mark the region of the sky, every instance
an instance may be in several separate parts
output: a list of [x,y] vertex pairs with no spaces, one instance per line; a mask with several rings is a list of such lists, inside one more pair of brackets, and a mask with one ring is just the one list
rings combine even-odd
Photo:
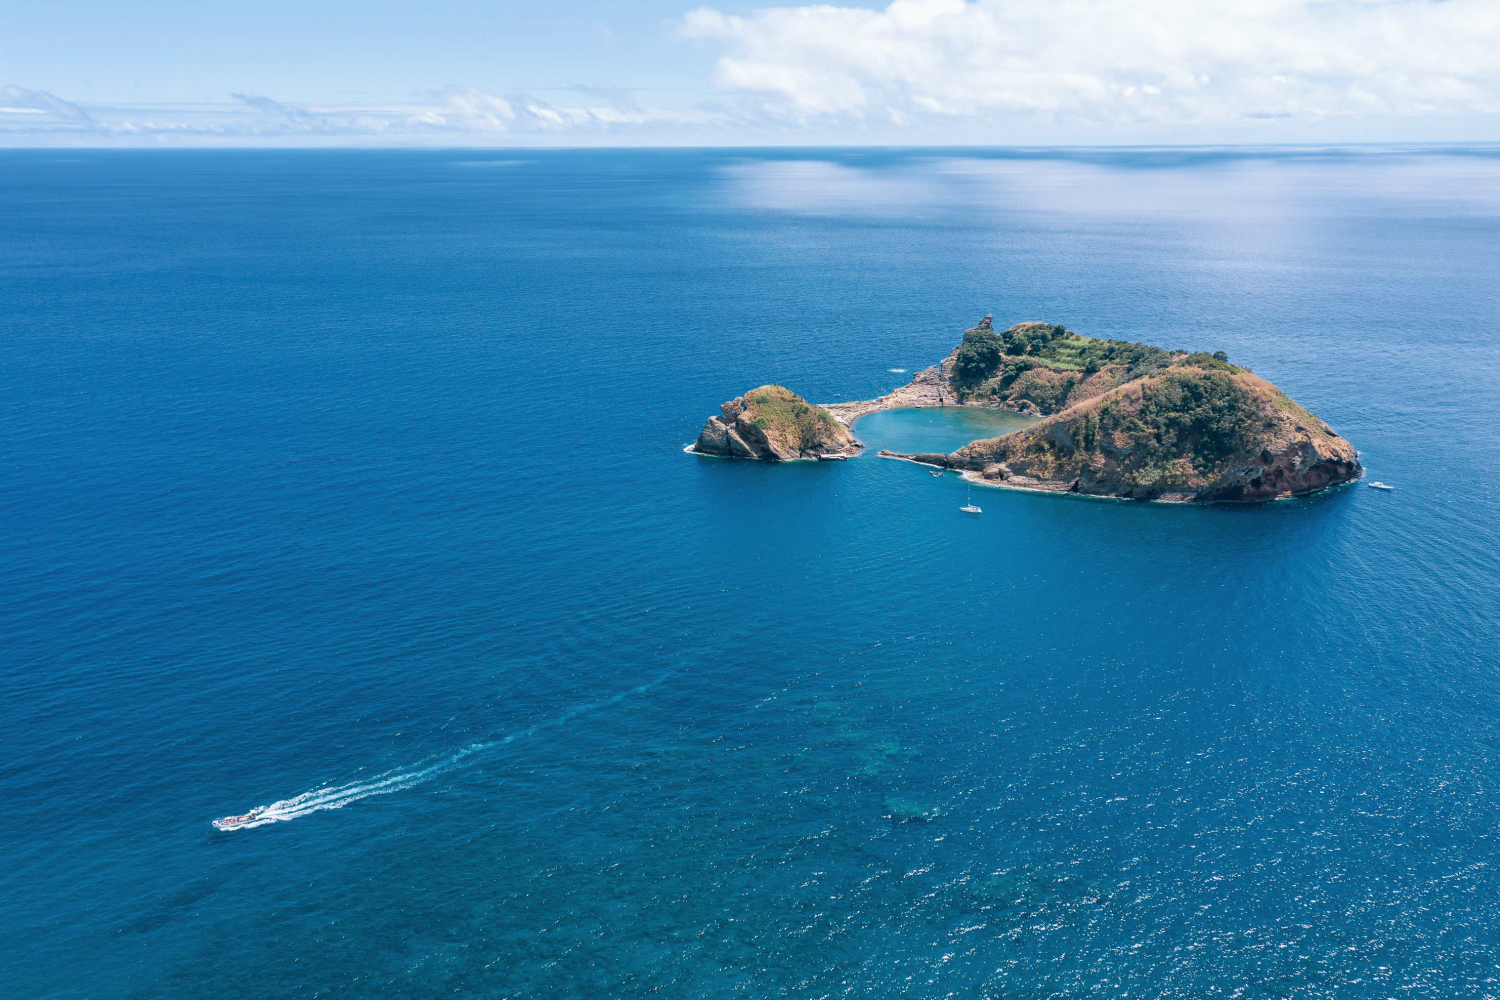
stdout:
[[208,0],[50,0],[0,4],[0,146],[159,146],[1096,145],[1500,141],[1500,0],[897,0],[889,5],[831,4],[775,7],[733,2],[556,0],[546,3],[365,0],[261,0],[257,5]]

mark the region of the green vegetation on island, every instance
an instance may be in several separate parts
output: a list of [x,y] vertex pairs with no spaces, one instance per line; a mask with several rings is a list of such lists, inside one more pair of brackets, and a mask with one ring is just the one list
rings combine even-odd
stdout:
[[968,330],[952,357],[949,377],[954,394],[960,403],[997,402],[1024,412],[1049,413],[1102,394],[1126,382],[1160,372],[1184,362],[1206,369],[1237,373],[1243,370],[1229,363],[1224,353],[1186,355],[1147,344],[1088,337],[1068,330],[1062,325],[1035,322],[1018,324],[1004,331],[995,331],[988,316],[975,328]]
[[1225,352],[1174,352],[1150,345],[1085,337],[1053,324],[1025,323],[996,334],[988,318],[969,332],[951,358],[950,381],[955,397],[969,405],[993,405],[1051,416],[1036,425],[995,439],[976,441],[948,456],[920,456],[922,460],[966,470],[992,482],[1031,488],[1152,499],[1215,500],[1259,500],[1310,492],[1357,478],[1362,473],[1355,450],[1322,422],[1269,383],[1229,361]]
[[721,415],[709,417],[692,450],[702,454],[774,460],[788,460],[843,457],[859,453],[861,446],[846,426],[831,416],[827,410],[811,404],[784,386],[772,384],[760,387],[722,405]]

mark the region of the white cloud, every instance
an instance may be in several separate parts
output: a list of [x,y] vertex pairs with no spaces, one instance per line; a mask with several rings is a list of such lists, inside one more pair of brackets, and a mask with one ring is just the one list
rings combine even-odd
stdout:
[[1054,123],[1207,123],[1274,118],[1315,119],[1339,115],[1420,115],[1500,112],[1500,3],[1490,0],[1162,0],[1148,5],[1127,0],[897,0],[882,10],[824,5],[767,9],[742,18],[705,7],[687,14],[681,32],[725,47],[714,68],[717,83],[730,91],[758,95],[775,115],[806,122],[834,120],[902,122],[1027,116]]
[[13,85],[0,88],[0,133],[19,129],[30,131],[75,131],[92,129],[96,124],[89,114],[76,105],[46,91],[32,90]]
[[250,95],[239,93],[231,93],[231,97],[245,106],[255,109],[272,121],[283,122],[293,126],[315,128],[319,125],[318,120],[304,108],[279,102],[264,96]]
[[10,86],[0,89],[0,139],[24,142],[39,139],[91,143],[118,141],[130,143],[157,141],[199,144],[237,141],[335,144],[373,140],[396,143],[439,144],[464,136],[466,141],[512,141],[530,136],[635,133],[654,128],[695,129],[726,123],[728,117],[722,113],[642,108],[628,90],[599,87],[558,88],[566,96],[585,100],[587,105],[553,104],[528,93],[491,94],[471,85],[452,85],[421,95],[406,105],[339,107],[316,107],[285,102],[262,95],[231,92],[232,103],[145,107],[93,106],[87,111],[50,93]]
[[416,116],[415,124],[485,132],[502,132],[508,130],[517,118],[515,107],[504,98],[484,93],[472,85],[449,85],[433,95],[438,107],[424,110]]
[[655,125],[692,126],[717,123],[722,117],[707,113],[642,109],[628,90],[617,88],[580,86],[562,88],[566,93],[594,102],[584,106],[557,106],[528,93],[507,93],[503,97],[485,93],[472,86],[451,85],[431,95],[435,106],[423,112],[423,122],[437,127],[479,132],[543,132],[608,131],[612,129]]
[[391,144],[525,144],[908,141],[976,142],[1219,141],[1304,141],[1496,138],[1500,123],[1500,0],[897,0],[884,7],[817,5],[769,8],[739,17],[706,7],[685,14],[677,31],[711,50],[718,93],[710,105],[674,91],[670,107],[643,106],[628,89],[577,85],[525,91],[453,83],[397,103],[321,107],[242,92],[218,104],[162,106],[78,105],[54,94],[13,85],[0,89],[0,143]]

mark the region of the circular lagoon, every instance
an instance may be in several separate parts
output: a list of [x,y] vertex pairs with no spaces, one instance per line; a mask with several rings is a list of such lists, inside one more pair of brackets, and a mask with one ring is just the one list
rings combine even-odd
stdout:
[[855,419],[853,431],[872,453],[884,449],[906,454],[951,452],[975,440],[997,437],[1033,424],[1038,418],[1007,411],[959,406],[948,406],[884,410],[870,413]]

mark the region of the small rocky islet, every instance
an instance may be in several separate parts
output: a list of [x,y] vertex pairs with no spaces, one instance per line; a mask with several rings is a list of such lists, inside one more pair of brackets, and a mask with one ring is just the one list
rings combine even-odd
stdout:
[[709,417],[691,450],[698,454],[775,461],[846,458],[859,454],[864,447],[853,435],[847,423],[835,417],[825,408],[813,405],[781,385],[765,385],[723,404],[719,415]]
[[961,472],[970,480],[1003,487],[1134,499],[1186,502],[1253,502],[1304,495],[1353,481],[1363,474],[1357,451],[1328,425],[1249,370],[1230,363],[1226,355],[1172,351],[1149,345],[1084,336],[1055,324],[1028,322],[998,332],[987,315],[942,362],[916,373],[911,382],[878,399],[815,406],[780,385],[763,386],[725,404],[706,424],[690,452],[775,461],[853,457],[863,449],[849,427],[860,416],[883,409],[959,405],[1007,410],[1039,417],[1036,424],[995,438],[975,441],[949,454],[879,454]]

